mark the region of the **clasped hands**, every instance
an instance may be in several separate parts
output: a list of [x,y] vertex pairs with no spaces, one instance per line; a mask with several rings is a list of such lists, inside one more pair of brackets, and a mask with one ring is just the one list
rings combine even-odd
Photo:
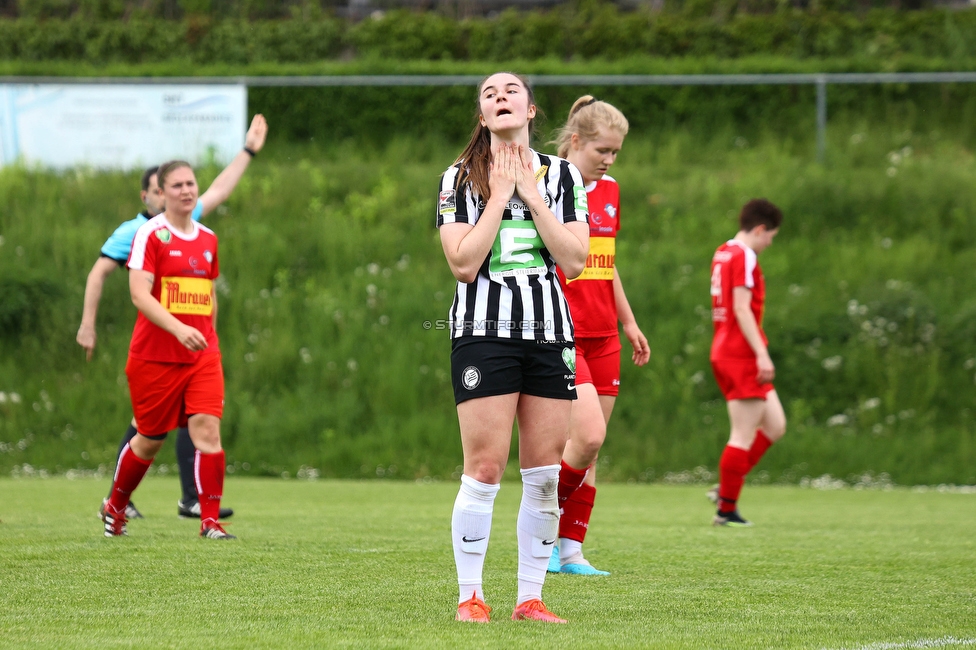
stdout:
[[527,204],[534,198],[541,195],[538,191],[535,175],[532,165],[532,155],[528,147],[517,143],[499,143],[492,151],[492,159],[489,166],[489,188],[493,197],[503,197],[506,201],[516,192]]

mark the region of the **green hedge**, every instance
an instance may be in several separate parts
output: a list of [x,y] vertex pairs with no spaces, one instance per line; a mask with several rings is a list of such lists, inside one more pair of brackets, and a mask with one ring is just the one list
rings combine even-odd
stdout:
[[506,11],[493,18],[453,19],[440,14],[394,11],[356,23],[325,15],[312,20],[216,20],[198,15],[179,22],[141,18],[99,21],[82,17],[42,20],[31,18],[0,20],[0,59],[30,61],[85,59],[96,62],[148,62],[183,58],[198,63],[316,62],[324,59],[361,58],[504,61],[551,56],[562,58],[615,60],[640,54],[661,57],[740,57],[764,54],[801,59],[813,57],[868,57],[881,62],[904,56],[959,58],[976,57],[976,10],[901,12],[883,8],[860,15],[838,12],[786,12],[771,14],[697,17],[670,13],[623,12],[608,4],[578,11],[564,10],[528,12]]
[[[468,135],[474,123],[475,89],[466,87],[442,88],[255,88],[249,90],[250,110],[264,113],[274,126],[276,136],[295,141],[329,142],[338,139],[379,142],[400,136],[424,136],[456,141]],[[747,134],[763,129],[789,134],[792,141],[804,147],[813,145],[815,129],[815,89],[811,86],[673,87],[546,87],[535,88],[536,101],[545,114],[539,125],[539,140],[546,140],[553,129],[561,124],[574,100],[583,93],[591,93],[617,106],[627,114],[633,133],[659,133],[682,129],[705,134],[733,128]],[[942,123],[959,124],[958,132],[968,143],[972,133],[969,125],[976,124],[976,85],[833,86],[828,90],[830,118],[845,116],[875,122],[894,116],[923,128],[933,128]]]

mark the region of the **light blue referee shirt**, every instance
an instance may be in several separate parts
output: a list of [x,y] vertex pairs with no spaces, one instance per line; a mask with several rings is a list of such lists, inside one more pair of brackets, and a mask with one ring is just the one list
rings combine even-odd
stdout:
[[[122,223],[107,240],[101,249],[101,255],[115,261],[121,266],[125,265],[131,251],[131,245],[137,230],[150,219],[146,214],[140,213],[133,219]],[[203,215],[203,201],[199,199],[191,215],[193,221],[200,221]]]

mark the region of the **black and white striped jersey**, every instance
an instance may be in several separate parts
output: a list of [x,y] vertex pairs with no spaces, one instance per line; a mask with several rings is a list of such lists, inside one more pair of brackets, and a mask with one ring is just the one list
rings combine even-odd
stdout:
[[[568,304],[563,294],[556,272],[556,264],[534,226],[530,210],[515,193],[508,203],[493,245],[473,283],[458,282],[449,317],[452,338],[475,336],[567,342],[573,340],[573,327]],[[560,223],[587,222],[588,216],[586,193],[580,171],[566,160],[532,151],[538,190]],[[485,205],[469,186],[456,187],[461,164],[454,164],[441,177],[436,226],[452,223],[476,224]]]

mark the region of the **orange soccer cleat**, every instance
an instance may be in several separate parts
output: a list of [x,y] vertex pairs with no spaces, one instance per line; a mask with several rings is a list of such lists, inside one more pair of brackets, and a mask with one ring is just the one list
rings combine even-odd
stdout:
[[549,611],[540,599],[533,599],[522,603],[516,607],[511,620],[535,620],[544,622],[564,624],[566,620],[560,618]]
[[491,609],[484,601],[479,599],[473,593],[472,598],[459,604],[456,616],[457,621],[484,623],[490,622],[490,614]]

